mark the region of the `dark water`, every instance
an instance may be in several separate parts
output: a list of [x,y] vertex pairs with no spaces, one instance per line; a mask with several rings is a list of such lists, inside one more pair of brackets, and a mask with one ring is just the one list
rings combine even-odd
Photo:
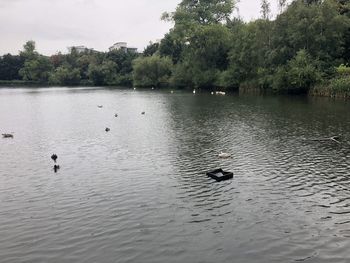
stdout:
[[[14,139],[0,139],[0,262],[153,262],[350,262],[350,102],[290,97],[247,97],[143,91],[53,88],[49,89],[0,89],[0,133],[14,132]],[[231,181],[216,183],[206,177],[205,172],[219,166],[234,172],[235,176]],[[327,137],[341,134],[343,143],[309,141],[314,138]],[[61,169],[56,175],[52,170],[53,162],[49,157],[56,152]],[[218,159],[217,154],[221,151],[232,153],[232,159]],[[112,130],[108,134],[104,131],[107,126]]]

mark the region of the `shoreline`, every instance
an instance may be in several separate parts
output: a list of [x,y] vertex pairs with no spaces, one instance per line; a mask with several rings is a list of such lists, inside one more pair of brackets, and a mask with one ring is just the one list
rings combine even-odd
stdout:
[[[277,92],[271,89],[267,89],[254,87],[250,87],[244,86],[237,89],[222,89],[215,87],[211,89],[203,89],[197,88],[195,89],[201,92],[199,93],[206,93],[210,94],[211,92],[220,91],[225,91],[229,95],[237,95],[260,96],[273,96],[296,97],[296,96],[305,98],[310,97],[319,97],[335,99],[340,100],[350,100],[350,92],[346,91],[335,91],[328,87],[323,85],[313,86],[307,93],[302,93],[298,94],[283,92]],[[46,88],[60,88],[77,89],[81,88],[98,89],[98,88],[107,89],[134,90],[132,89],[136,88],[137,90],[148,91],[146,90],[159,91],[176,91],[191,92],[195,88],[171,87],[156,88],[148,87],[117,86],[110,86],[102,85],[98,86],[88,85],[51,85],[43,83],[34,82],[26,81],[0,81],[0,89],[14,89],[39,88],[37,89]]]

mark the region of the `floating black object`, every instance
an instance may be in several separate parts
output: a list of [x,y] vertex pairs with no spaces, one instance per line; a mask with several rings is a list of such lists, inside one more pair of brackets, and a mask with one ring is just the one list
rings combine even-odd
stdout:
[[107,132],[111,131],[109,130],[111,129],[107,127],[105,130]]
[[207,176],[212,178],[219,182],[221,181],[228,180],[233,178],[233,173],[231,172],[224,171],[221,169],[217,169],[209,172],[207,172]]
[[3,138],[14,138],[13,134],[5,133],[6,134],[2,134]]
[[141,112],[142,115],[146,115],[145,114],[144,110],[143,112]]
[[58,158],[56,154],[52,154],[51,159],[56,163],[57,158]]
[[58,165],[54,165],[54,167],[53,167],[55,174],[60,168],[60,166]]

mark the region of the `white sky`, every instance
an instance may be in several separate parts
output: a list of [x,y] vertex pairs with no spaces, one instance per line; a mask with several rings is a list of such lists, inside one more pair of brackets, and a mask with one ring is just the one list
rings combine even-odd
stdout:
[[[166,11],[172,12],[182,0],[59,0],[0,0],[0,56],[6,53],[17,54],[27,40],[35,40],[38,51],[43,54],[50,55],[60,51],[66,54],[68,46],[77,45],[82,45],[102,51],[106,51],[114,42],[125,41],[130,46],[137,47],[141,52],[150,41],[155,41],[161,38],[173,25],[160,20],[161,14]],[[240,15],[247,21],[260,16],[260,0],[241,0],[238,6]],[[272,11],[276,12],[277,0],[270,0]]]

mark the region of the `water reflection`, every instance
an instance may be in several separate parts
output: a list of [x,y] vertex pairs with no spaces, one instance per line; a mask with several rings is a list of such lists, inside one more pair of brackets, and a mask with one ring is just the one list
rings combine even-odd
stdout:
[[[0,255],[4,262],[198,262],[232,262],[232,257],[238,262],[292,262],[296,261],[323,262],[349,262],[350,233],[349,162],[349,102],[291,97],[212,96],[205,94],[196,94],[84,88],[78,89],[53,88],[49,89],[0,89],[0,115],[1,131],[15,131],[15,140],[0,140]],[[205,172],[218,166],[234,172],[234,180],[218,183],[205,176]],[[61,170],[53,175],[50,156],[54,152],[59,154]],[[309,141],[309,139],[328,137],[333,135],[342,135],[342,143]],[[221,151],[232,153],[233,159],[219,159],[217,155]],[[104,131],[105,127],[111,127],[109,134]]]

